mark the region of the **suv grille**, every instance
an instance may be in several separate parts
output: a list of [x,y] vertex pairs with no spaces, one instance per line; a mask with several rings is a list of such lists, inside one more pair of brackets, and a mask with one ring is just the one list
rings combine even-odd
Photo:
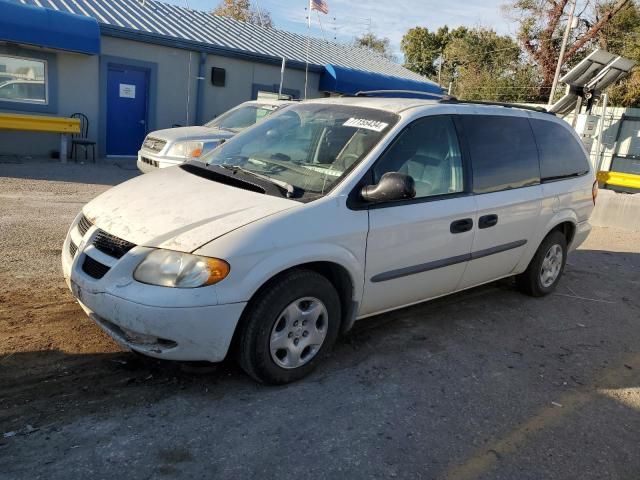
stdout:
[[157,139],[152,137],[148,137],[144,140],[143,147],[145,149],[154,152],[159,152],[163,149],[167,142],[165,140]]
[[99,262],[86,255],[82,267],[83,271],[93,278],[98,279],[103,278],[105,274],[109,271],[109,267]]
[[79,221],[77,226],[78,230],[82,237],[84,237],[84,236],[92,225],[91,221],[88,220],[84,214],[83,214]]
[[95,248],[108,255],[119,259],[136,246],[136,245],[100,230],[99,230],[94,239],[93,244]]
[[69,243],[69,252],[72,258],[74,258],[77,252],[77,247],[71,240]]

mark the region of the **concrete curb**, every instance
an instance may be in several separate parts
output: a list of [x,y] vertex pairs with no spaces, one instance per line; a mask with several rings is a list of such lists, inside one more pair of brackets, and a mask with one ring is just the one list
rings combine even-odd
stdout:
[[593,226],[614,228],[627,231],[635,232],[640,231],[640,194],[627,194],[619,193],[609,190],[600,189],[594,210],[590,219],[590,222]]

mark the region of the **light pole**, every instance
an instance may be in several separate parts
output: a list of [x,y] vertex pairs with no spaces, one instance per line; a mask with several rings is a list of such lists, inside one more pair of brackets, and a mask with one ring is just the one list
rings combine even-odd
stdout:
[[572,2],[566,28],[564,34],[560,52],[552,86],[548,102],[548,106],[552,106],[560,75],[561,70],[568,41],[572,27],[575,10],[576,8],[577,0],[569,0]]

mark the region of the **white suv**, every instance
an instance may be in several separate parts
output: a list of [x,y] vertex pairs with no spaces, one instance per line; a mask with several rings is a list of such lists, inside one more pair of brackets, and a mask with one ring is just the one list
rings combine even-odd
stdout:
[[64,277],[83,308],[118,343],[139,353],[163,359],[221,361],[232,349],[245,371],[259,381],[278,384],[293,381],[309,373],[332,346],[338,335],[350,329],[355,321],[513,275],[524,293],[540,297],[553,291],[561,277],[568,251],[583,243],[590,230],[588,221],[597,193],[594,173],[580,140],[567,124],[553,115],[504,106],[490,106],[448,101],[356,97],[307,101],[284,109],[229,141],[201,159],[129,181],[111,189],[85,206],[71,227],[63,248]]
[[177,127],[155,131],[148,134],[138,152],[137,167],[141,172],[146,173],[155,171],[159,168],[171,167],[203,156],[219,145],[243,130],[250,127],[280,109],[295,102],[284,100],[275,100],[271,101],[251,101],[245,102],[219,116],[202,126]]

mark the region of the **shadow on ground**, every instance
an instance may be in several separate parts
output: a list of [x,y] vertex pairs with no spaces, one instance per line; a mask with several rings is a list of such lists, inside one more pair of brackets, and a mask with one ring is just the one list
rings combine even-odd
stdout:
[[27,161],[23,163],[0,163],[0,177],[34,180],[65,182],[102,185],[116,185],[140,174],[135,164],[135,160],[128,159],[115,161],[98,159],[98,163],[78,163],[71,161],[63,164],[58,161]]

